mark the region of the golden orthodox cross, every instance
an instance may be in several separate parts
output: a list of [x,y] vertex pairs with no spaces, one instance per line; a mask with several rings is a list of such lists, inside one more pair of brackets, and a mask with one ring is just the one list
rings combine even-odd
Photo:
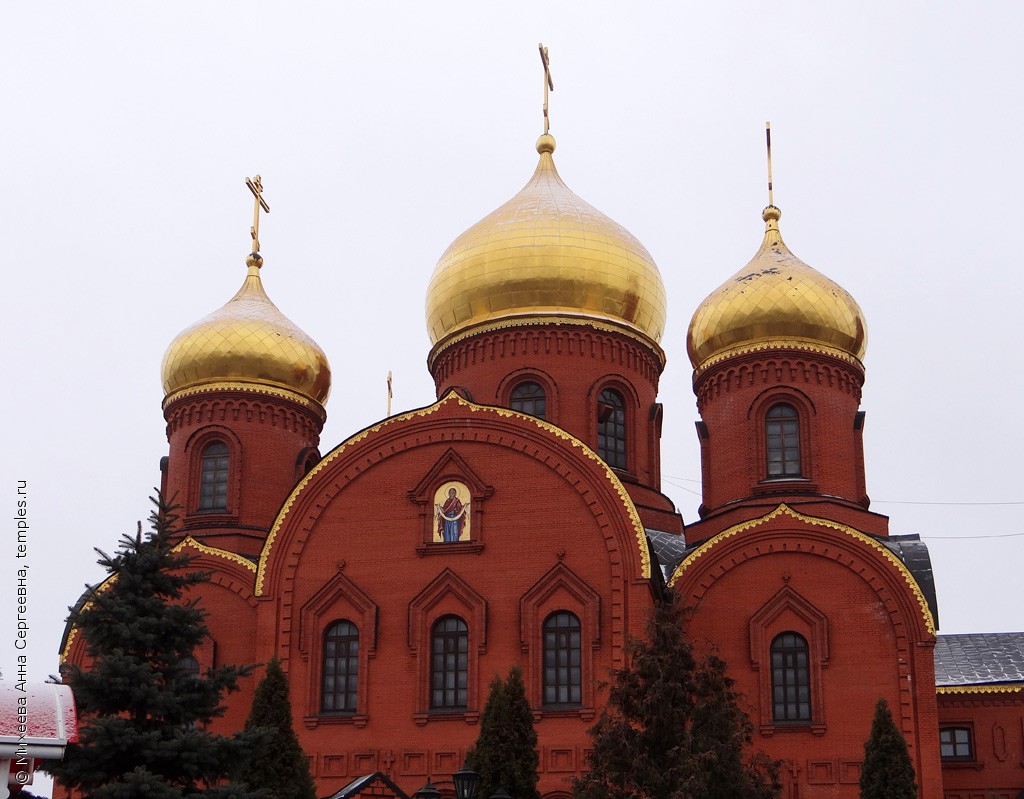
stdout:
[[246,178],[246,184],[249,189],[255,198],[254,207],[254,217],[253,224],[251,228],[251,234],[253,245],[253,253],[259,253],[260,248],[259,239],[259,216],[261,207],[267,213],[271,212],[269,206],[263,198],[262,193],[263,189],[260,175],[256,175],[255,178]]
[[543,105],[544,127],[544,133],[549,134],[548,94],[550,89],[553,92],[554,88],[550,70],[550,65],[548,53],[548,49],[540,42],[539,47],[540,55],[544,69],[544,100]]
[[774,206],[773,197],[772,165],[771,148],[771,133],[770,120],[766,124],[767,163],[768,175],[768,188],[769,206]]

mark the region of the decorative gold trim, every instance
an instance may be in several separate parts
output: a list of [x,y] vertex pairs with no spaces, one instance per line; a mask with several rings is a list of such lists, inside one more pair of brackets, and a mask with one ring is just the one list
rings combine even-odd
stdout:
[[[171,549],[171,553],[177,553],[187,546],[191,546],[200,553],[223,558],[241,565],[250,571],[256,572],[256,565],[252,562],[237,554],[202,544],[190,536],[186,537]],[[59,656],[59,664],[64,665],[78,631],[78,627],[72,626],[69,632],[64,646]],[[118,574],[111,574],[94,589],[93,593],[98,593],[104,590],[117,579]],[[91,599],[82,605],[81,611],[87,610],[92,604]]]
[[428,356],[428,369],[432,371],[436,360],[445,349],[470,337],[510,328],[533,326],[568,325],[591,328],[602,332],[620,334],[632,339],[652,350],[664,370],[666,362],[665,352],[657,342],[632,328],[617,324],[610,320],[602,321],[582,315],[556,314],[534,315],[525,314],[520,316],[514,316],[495,321],[482,323],[470,328],[461,330],[439,341],[432,348]]
[[1001,694],[1020,693],[1024,692],[1024,685],[1018,684],[1010,685],[973,685],[951,686],[936,686],[936,693],[939,695],[968,694]]
[[926,628],[934,636],[936,631],[933,617],[925,597],[913,575],[901,560],[887,548],[870,536],[847,525],[834,521],[805,515],[795,511],[784,503],[766,515],[733,526],[713,537],[696,549],[677,566],[667,584],[672,587],[686,569],[720,543],[742,532],[755,528],[782,515],[787,515],[794,519],[812,526],[824,527],[842,532],[857,540],[880,553],[896,567],[915,596],[920,607]]
[[179,399],[199,394],[225,390],[235,390],[286,398],[314,412],[322,421],[326,419],[326,411],[321,404],[303,395],[291,390],[266,384],[234,381],[213,381],[201,385],[193,386],[170,393],[164,398],[161,408],[165,410],[171,403]]
[[[77,626],[72,626],[68,634],[64,647],[59,656],[59,665],[64,665],[78,631]],[[112,574],[107,577],[91,591],[92,593],[97,594],[106,589],[116,580],[118,574]],[[92,600],[87,600],[80,609],[80,612],[85,612],[92,604]]]
[[827,355],[835,357],[852,365],[863,371],[864,367],[862,362],[854,356],[843,350],[825,345],[792,339],[774,339],[751,344],[746,344],[718,353],[702,362],[694,371],[694,383],[709,368],[733,357],[769,350],[780,349],[790,349]]
[[533,422],[538,427],[569,443],[603,468],[606,476],[622,502],[634,528],[641,560],[641,576],[649,579],[651,575],[651,560],[644,527],[634,504],[624,486],[612,470],[588,445],[556,426],[532,416],[508,409],[476,404],[451,391],[432,405],[391,417],[352,436],[329,453],[298,483],[286,500],[272,526],[259,559],[254,593],[257,597],[263,595],[267,564],[273,545],[286,517],[300,494],[312,479],[347,449],[386,427],[413,419],[432,415],[448,402],[455,402],[473,412],[491,412],[500,417],[517,418]]
[[208,555],[222,558],[240,565],[252,572],[256,573],[256,564],[250,560],[236,553],[209,546],[201,543],[189,535],[171,549],[172,553],[176,553],[188,546],[190,546],[199,552]]

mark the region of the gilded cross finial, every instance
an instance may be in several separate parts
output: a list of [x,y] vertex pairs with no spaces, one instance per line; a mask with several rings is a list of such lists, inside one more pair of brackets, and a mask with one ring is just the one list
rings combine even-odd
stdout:
[[550,69],[548,50],[541,42],[539,48],[540,55],[544,69],[544,97],[543,106],[544,128],[544,134],[548,134],[550,126],[549,123],[548,98],[549,90],[554,90]]
[[256,175],[255,178],[246,178],[246,185],[254,196],[254,215],[253,224],[250,231],[252,240],[253,254],[258,254],[260,250],[259,237],[259,223],[260,209],[267,213],[271,212],[269,206],[264,199],[262,195],[263,188],[260,175]]
[[766,121],[766,128],[767,161],[768,181],[768,188],[769,206],[774,206],[773,197],[772,165],[771,146],[771,130],[770,121]]

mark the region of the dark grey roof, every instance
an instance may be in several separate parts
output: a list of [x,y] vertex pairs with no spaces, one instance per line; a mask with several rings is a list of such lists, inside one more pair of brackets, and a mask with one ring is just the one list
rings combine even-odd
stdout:
[[1011,633],[980,633],[938,636],[934,654],[937,687],[1024,682],[1024,632]]
[[657,561],[661,568],[665,581],[669,580],[677,567],[694,547],[688,547],[684,536],[677,534],[650,529],[645,530]]
[[929,552],[926,544],[920,540],[920,536],[916,534],[906,534],[908,535],[876,536],[876,540],[887,548],[899,558],[912,574],[924,596],[931,612],[936,629],[940,628],[936,592],[933,572]]
[[331,795],[326,799],[347,799],[358,795],[376,782],[382,783],[400,799],[408,799],[407,795],[383,772],[378,771],[373,773],[356,778],[338,791]]

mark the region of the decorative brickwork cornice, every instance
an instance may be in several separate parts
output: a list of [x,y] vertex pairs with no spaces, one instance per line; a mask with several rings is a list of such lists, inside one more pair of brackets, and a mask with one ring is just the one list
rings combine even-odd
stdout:
[[575,323],[559,318],[546,319],[514,320],[493,328],[484,328],[463,334],[441,348],[435,348],[428,359],[428,366],[436,382],[441,384],[463,369],[500,358],[523,356],[550,356],[599,359],[609,365],[616,365],[637,373],[656,387],[665,363],[664,351],[652,349],[649,342],[613,326],[594,323]]
[[864,369],[860,360],[839,349],[820,344],[797,340],[775,340],[740,346],[717,355],[702,363],[694,372],[694,384],[702,376],[719,364],[735,358],[747,355],[768,353],[783,350],[801,351],[811,354],[830,357],[848,364],[863,373]]
[[751,386],[764,387],[776,385],[796,386],[803,385],[826,385],[853,396],[859,404],[864,378],[863,366],[849,358],[840,358],[836,353],[809,351],[794,345],[787,348],[774,347],[770,349],[761,348],[724,357],[694,375],[694,389],[699,407],[703,407],[712,400],[731,391]]
[[251,391],[247,388],[232,388],[215,392],[209,391],[181,392],[171,401],[165,403],[164,410],[168,436],[183,428],[192,427],[219,422],[233,422],[244,421],[283,427],[297,432],[300,436],[314,441],[318,440],[325,417],[317,414],[311,403],[303,404],[295,401],[295,396],[259,391]]
[[240,382],[216,382],[177,391],[166,396],[162,404],[166,418],[170,423],[171,408],[181,400],[208,397],[212,394],[234,396],[250,394],[264,397],[268,399],[273,398],[276,404],[283,400],[306,411],[314,419],[318,420],[321,429],[326,417],[326,412],[322,405],[290,390],[259,384]]

